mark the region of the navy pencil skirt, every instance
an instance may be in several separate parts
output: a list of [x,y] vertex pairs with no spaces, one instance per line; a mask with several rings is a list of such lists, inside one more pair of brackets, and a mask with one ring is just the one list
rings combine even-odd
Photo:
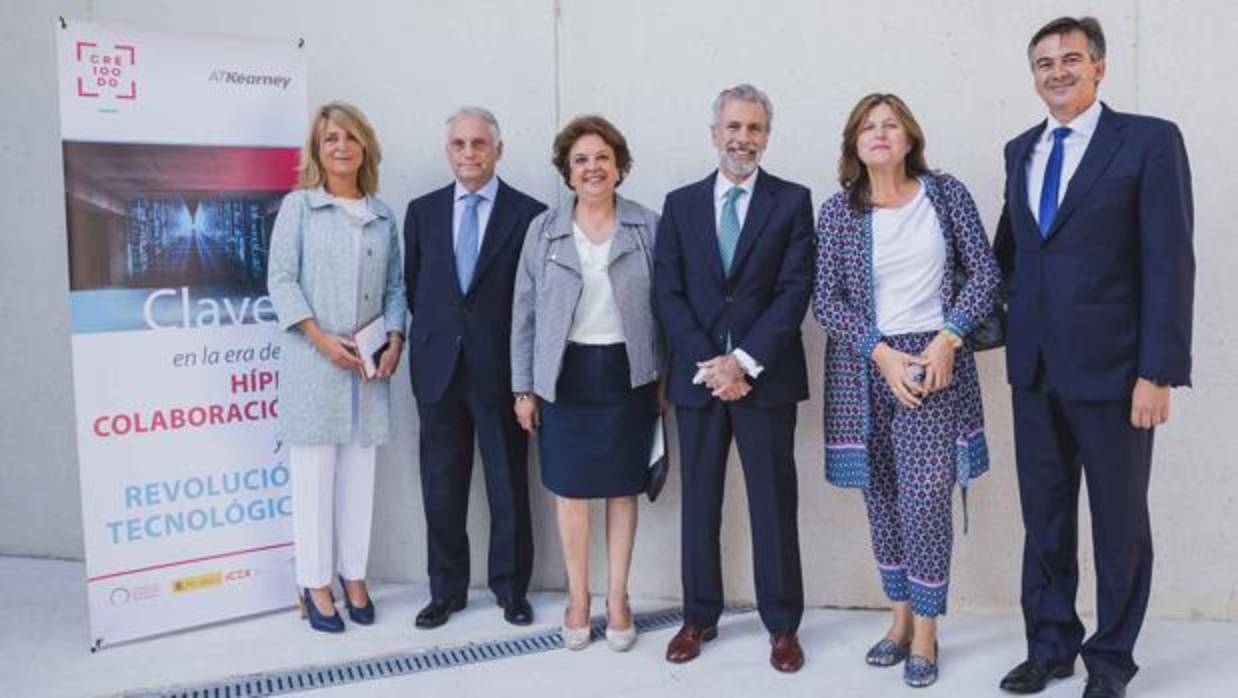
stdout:
[[556,387],[556,402],[542,402],[539,447],[542,482],[553,493],[566,498],[604,498],[637,495],[645,490],[657,412],[655,382],[632,389],[625,344],[591,345],[568,343]]

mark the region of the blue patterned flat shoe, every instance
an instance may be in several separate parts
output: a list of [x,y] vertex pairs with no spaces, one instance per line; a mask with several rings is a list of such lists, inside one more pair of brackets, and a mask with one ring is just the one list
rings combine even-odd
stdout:
[[912,654],[907,657],[904,667],[904,680],[907,685],[913,687],[926,687],[935,683],[938,677],[938,662],[919,655]]
[[888,667],[893,666],[906,659],[910,649],[910,644],[900,645],[891,639],[885,638],[874,645],[868,652],[865,659],[868,665],[879,667]]

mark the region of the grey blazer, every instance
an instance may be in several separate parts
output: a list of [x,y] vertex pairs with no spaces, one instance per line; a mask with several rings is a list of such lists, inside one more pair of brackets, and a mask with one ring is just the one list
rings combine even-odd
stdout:
[[[532,392],[553,403],[563,355],[583,285],[581,267],[571,232],[576,196],[571,194],[557,209],[547,210],[532,221],[526,235],[515,282],[511,342],[512,392]],[[657,214],[635,202],[616,196],[616,215],[618,226],[610,250],[608,273],[626,341],[632,388],[657,380],[664,360],[660,332],[652,308],[652,273],[654,238],[658,222]]]
[[[321,445],[356,442],[365,447],[386,441],[389,429],[389,379],[360,382],[356,372],[337,368],[319,354],[303,333],[292,326],[311,317],[326,331],[347,336],[359,324],[382,314],[388,331],[404,332],[407,312],[399,237],[393,212],[378,198],[368,195],[365,205],[375,217],[362,229],[360,279],[356,279],[348,217],[322,189],[292,191],[283,200],[272,231],[268,269],[268,291],[282,327],[279,388],[279,436],[296,445]],[[357,417],[354,421],[352,392],[354,381],[358,381]],[[356,308],[352,306],[354,282],[357,286]]]

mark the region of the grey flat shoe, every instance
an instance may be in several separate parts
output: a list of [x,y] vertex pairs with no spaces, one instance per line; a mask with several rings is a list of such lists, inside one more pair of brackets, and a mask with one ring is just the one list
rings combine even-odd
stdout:
[[870,648],[865,658],[867,664],[878,667],[888,667],[893,666],[905,660],[909,654],[910,644],[900,645],[893,640],[886,638],[880,641]]
[[[904,667],[904,680],[907,685],[913,687],[926,687],[935,683],[938,677],[938,662],[919,655],[912,654],[907,657]],[[941,658],[938,651],[938,660]]]

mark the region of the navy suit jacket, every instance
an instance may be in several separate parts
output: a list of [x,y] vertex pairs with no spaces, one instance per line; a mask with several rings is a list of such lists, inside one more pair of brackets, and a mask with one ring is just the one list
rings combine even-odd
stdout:
[[1175,124],[1161,119],[1116,112],[1105,106],[1084,156],[1069,183],[1047,238],[1043,239],[1028,203],[1026,166],[1045,122],[1007,143],[1005,203],[996,236],[995,251],[1009,286],[1006,360],[1009,382],[1016,387],[1032,387],[1041,360],[1055,390],[1065,398],[1083,400],[1128,400],[1137,376],[1168,385],[1190,385],[1194,266],[1192,239],[1193,217],[1190,171],[1182,137]]
[[412,314],[409,341],[410,372],[414,394],[420,404],[435,404],[445,395],[461,353],[468,355],[469,380],[473,388],[501,403],[511,401],[510,358],[510,332],[514,282],[517,264],[528,224],[547,206],[500,181],[469,289],[462,293],[457,279],[453,239],[454,183],[409,202],[404,224],[405,256],[405,278],[409,309]]
[[656,239],[654,285],[655,307],[669,345],[669,398],[677,405],[702,408],[711,398],[709,389],[691,383],[699,362],[725,353],[728,332],[735,348],[743,349],[765,368],[744,400],[762,407],[775,407],[808,398],[806,363],[800,329],[812,291],[814,239],[809,189],[759,171],[729,275],[724,275],[718,242],[714,198],[715,173],[698,182],[673,191],[666,197]]

